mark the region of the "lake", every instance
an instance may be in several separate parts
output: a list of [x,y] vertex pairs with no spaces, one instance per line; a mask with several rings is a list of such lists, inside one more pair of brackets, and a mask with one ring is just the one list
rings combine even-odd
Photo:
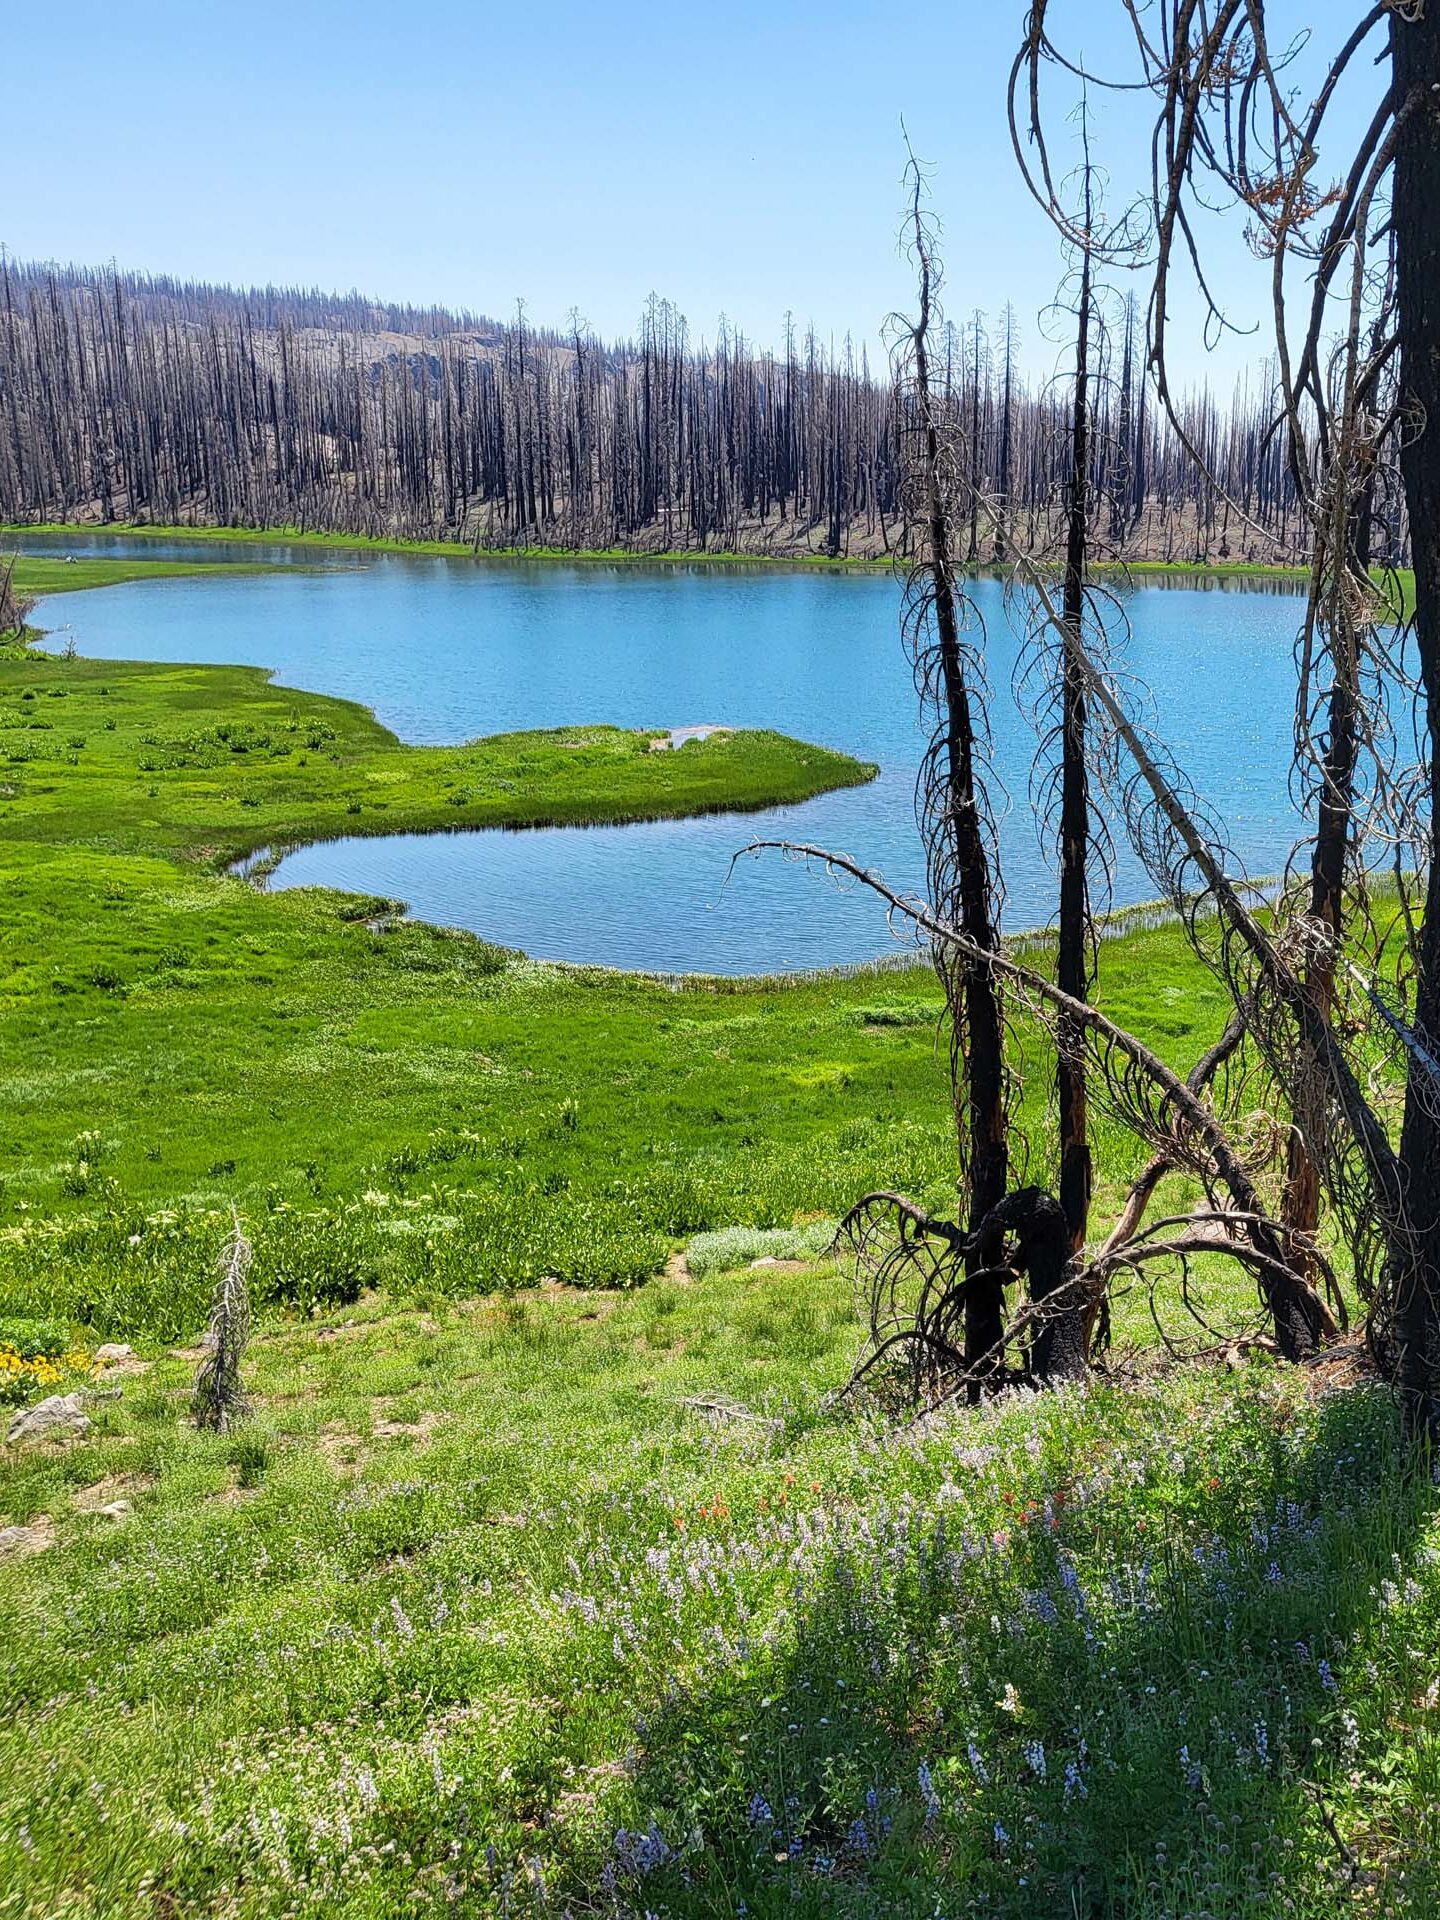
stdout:
[[[559,563],[348,553],[70,534],[21,539],[23,550],[214,558],[215,574],[92,591],[47,603],[40,621],[93,657],[263,665],[288,685],[363,701],[406,742],[451,744],[492,732],[604,721],[627,727],[771,727],[879,763],[877,782],[770,813],[631,826],[348,838],[294,850],[278,866],[271,887],[333,886],[403,898],[413,913],[549,959],[667,972],[768,973],[866,961],[898,947],[878,900],[770,855],[729,864],[752,837],[788,837],[848,852],[904,890],[922,884],[912,793],[921,746],[913,688],[898,634],[899,590],[889,577],[739,565]],[[1287,794],[1299,601],[1294,594],[1214,583],[1141,588],[1125,596],[1131,629],[1121,665],[1152,696],[1154,716],[1177,758],[1226,824],[1231,844],[1253,876],[1278,871],[1298,830]],[[1018,648],[999,581],[979,580],[973,593],[984,624],[1010,930],[1042,926],[1054,916],[1055,879],[1028,800],[1035,732],[1011,688]],[[1127,852],[1116,864],[1114,905],[1150,898],[1154,888]],[[225,560],[286,562],[276,573],[226,573]]]

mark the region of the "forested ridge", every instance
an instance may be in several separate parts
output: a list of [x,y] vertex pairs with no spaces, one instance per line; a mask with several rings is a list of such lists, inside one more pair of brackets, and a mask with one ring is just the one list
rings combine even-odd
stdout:
[[[838,345],[785,321],[779,350],[760,350],[722,320],[712,342],[697,338],[675,306],[652,295],[633,339],[605,343],[575,316],[564,333],[532,326],[521,307],[511,321],[296,289],[236,290],[126,272],[0,262],[0,518],[10,522],[130,520],[470,541],[477,546],[883,555],[905,545],[900,495],[907,402],[848,336]],[[1225,401],[1201,388],[1180,409],[1196,463],[1146,385],[1144,315],[1121,304],[1098,345],[1093,493],[1107,504],[1099,532],[1117,556],[1200,562],[1292,559],[1300,532],[1282,435],[1271,433],[1273,380],[1262,367]],[[971,562],[1006,558],[1007,529],[1031,551],[1059,532],[1066,481],[1066,382],[1035,379],[1043,341],[1026,352],[1009,306],[990,322],[978,311],[936,340],[937,400],[964,431],[974,489],[999,503],[999,530],[972,520],[961,556]],[[1399,549],[1400,529],[1381,514],[1376,550]]]

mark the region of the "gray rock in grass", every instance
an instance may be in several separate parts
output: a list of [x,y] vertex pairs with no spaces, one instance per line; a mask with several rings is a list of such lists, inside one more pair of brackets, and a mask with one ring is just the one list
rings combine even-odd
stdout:
[[51,1396],[30,1408],[20,1410],[12,1419],[6,1436],[8,1445],[44,1436],[62,1437],[68,1434],[82,1435],[89,1431],[91,1424],[84,1410],[86,1396],[81,1390],[66,1394]]

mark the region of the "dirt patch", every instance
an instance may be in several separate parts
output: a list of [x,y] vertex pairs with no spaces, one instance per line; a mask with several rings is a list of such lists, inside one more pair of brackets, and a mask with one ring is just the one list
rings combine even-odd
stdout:
[[1323,1351],[1307,1364],[1308,1384],[1312,1396],[1318,1399],[1332,1393],[1350,1390],[1379,1377],[1374,1362],[1363,1342],[1336,1345]]
[[677,1285],[690,1285],[693,1279],[684,1251],[676,1251],[670,1255],[663,1270],[663,1278]]
[[446,1416],[427,1409],[413,1422],[393,1420],[383,1415],[373,1421],[373,1432],[376,1438],[383,1439],[407,1438],[413,1441],[425,1441],[444,1421]]
[[237,1483],[228,1486],[206,1496],[207,1503],[219,1504],[229,1507],[236,1507],[247,1503],[257,1497],[259,1489],[255,1487],[245,1487]]
[[28,1525],[14,1525],[0,1528],[0,1556],[30,1556],[45,1551],[54,1544],[55,1528],[53,1520],[47,1515],[43,1515]]
[[318,1436],[316,1443],[317,1450],[330,1466],[338,1470],[352,1470],[360,1465],[367,1443],[359,1436],[342,1429],[328,1428]]
[[[431,1336],[442,1331],[439,1322],[430,1314],[402,1314],[347,1321],[305,1330],[306,1337],[318,1342],[357,1340],[401,1325],[407,1334]],[[276,1336],[277,1342],[282,1338],[294,1339],[294,1332],[288,1329],[285,1336]]]
[[123,1473],[106,1476],[92,1485],[79,1490],[73,1496],[73,1504],[77,1512],[92,1514],[103,1513],[120,1501],[131,1501],[137,1495],[150,1490],[157,1484],[157,1476],[145,1473]]
[[108,1379],[124,1375],[140,1375],[149,1371],[152,1363],[142,1359],[127,1344],[109,1343],[96,1348],[94,1359],[101,1369],[101,1378]]

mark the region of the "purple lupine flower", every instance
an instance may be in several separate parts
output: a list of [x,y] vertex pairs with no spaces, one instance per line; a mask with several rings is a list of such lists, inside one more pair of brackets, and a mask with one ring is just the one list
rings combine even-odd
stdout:
[[1043,1780],[1047,1777],[1047,1760],[1043,1742],[1037,1739],[1023,1744],[1022,1751],[1027,1764],[1038,1779]]
[[982,1785],[988,1784],[989,1780],[988,1770],[978,1746],[972,1736],[967,1745],[967,1756],[973,1772],[978,1782]]
[[653,1818],[644,1832],[618,1829],[612,1843],[612,1851],[623,1870],[634,1878],[647,1875],[673,1858],[673,1852]]
[[1339,1686],[1328,1660],[1321,1658],[1317,1665],[1317,1671],[1323,1687],[1329,1693],[1338,1694]]
[[924,1824],[928,1827],[937,1822],[941,1807],[941,1802],[934,1786],[932,1771],[928,1762],[922,1762],[917,1771],[917,1781],[926,1809]]

